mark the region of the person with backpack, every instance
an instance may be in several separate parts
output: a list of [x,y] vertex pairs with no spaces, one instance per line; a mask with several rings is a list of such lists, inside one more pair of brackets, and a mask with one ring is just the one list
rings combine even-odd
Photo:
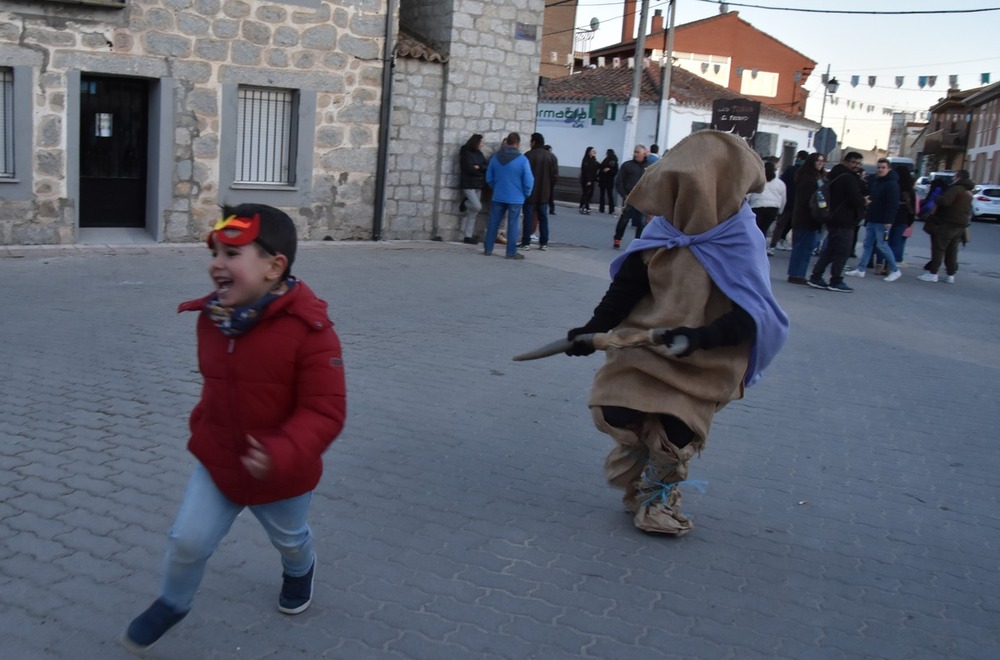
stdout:
[[[856,174],[862,167],[863,156],[855,151],[846,153],[841,162],[833,168],[827,177],[826,196],[829,212],[829,216],[825,223],[828,231],[827,241],[813,269],[808,283],[810,287],[838,292],[852,292],[851,288],[843,282],[844,267],[853,247],[854,231],[865,212],[866,202],[861,183]],[[830,282],[827,282],[822,278],[828,266],[830,270]]]
[[819,220],[813,217],[810,206],[813,195],[822,185],[825,174],[825,157],[823,153],[815,152],[808,156],[796,174],[795,185],[795,200],[791,223],[793,235],[793,246],[788,268],[788,282],[793,284],[808,285],[806,275],[821,224]]
[[887,237],[898,212],[900,196],[898,174],[892,170],[890,161],[886,158],[880,158],[877,163],[876,176],[870,186],[870,202],[866,223],[866,230],[863,253],[854,270],[846,272],[847,276],[861,278],[865,277],[867,264],[876,251],[882,255],[888,265],[890,273],[882,279],[888,282],[894,282],[902,276],[892,252],[887,242]]

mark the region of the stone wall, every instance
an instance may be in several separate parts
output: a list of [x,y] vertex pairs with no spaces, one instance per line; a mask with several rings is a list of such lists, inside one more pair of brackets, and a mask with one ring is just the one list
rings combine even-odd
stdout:
[[[4,209],[0,216],[0,240],[7,244],[74,243],[77,219],[73,164],[81,157],[73,140],[70,82],[87,73],[143,77],[164,88],[164,111],[172,124],[164,127],[164,191],[146,228],[163,241],[198,241],[217,216],[220,201],[264,201],[283,208],[298,221],[302,238],[362,239],[371,237],[386,9],[385,0],[300,0],[290,3],[231,0],[129,0],[124,9],[0,0],[0,64],[31,62],[32,116],[17,123],[30,134],[32,195],[29,199],[13,199],[6,184],[0,184]],[[312,148],[294,191],[267,193],[222,188],[219,184],[221,146],[234,128],[223,121],[226,85],[255,84],[306,90],[313,101],[306,144]]]
[[[445,64],[399,58],[394,78],[391,155],[400,166],[389,170],[387,198],[397,200],[395,207],[386,209],[386,238],[409,237],[418,231],[427,231],[430,238],[460,240],[458,150],[474,132],[485,135],[485,153],[489,157],[509,131],[522,133],[522,150],[527,150],[528,137],[535,129],[540,51],[543,28],[544,0],[509,0],[499,3],[470,0],[451,0],[454,9],[446,41],[436,44],[447,51],[448,59]],[[404,2],[400,14],[400,27],[407,27],[407,20],[418,21],[412,28],[417,34],[428,27],[423,22],[433,11],[407,13]],[[519,22],[535,40],[516,38]],[[441,0],[418,4],[432,5]]]
[[[79,92],[72,84],[85,74],[147,78],[162,100],[157,112],[162,125],[149,127],[160,150],[158,163],[151,163],[153,201],[145,229],[158,241],[199,241],[218,216],[220,202],[261,201],[284,209],[297,221],[302,239],[366,240],[373,236],[385,24],[386,0],[296,0],[286,3],[245,0],[129,0],[123,9],[58,3],[0,0],[0,66],[15,66],[30,79],[31,113],[18,123],[30,145],[29,195],[13,194],[14,187],[0,182],[0,242],[7,244],[75,243],[78,233],[78,168]],[[509,131],[519,131],[525,138],[534,130],[544,0],[401,0],[400,14],[419,27],[416,31],[439,42],[449,58],[446,64],[400,59],[395,68],[382,238],[458,238],[458,148],[474,133],[485,134],[487,157]],[[305,139],[300,150],[308,156],[293,191],[247,189],[226,183],[226,172],[234,167],[226,145],[234,142],[235,91],[240,84],[297,89],[313,111],[300,119]]]

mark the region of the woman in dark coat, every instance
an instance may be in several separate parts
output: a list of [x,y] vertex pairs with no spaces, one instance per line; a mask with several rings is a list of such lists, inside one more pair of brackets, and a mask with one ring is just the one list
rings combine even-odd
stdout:
[[807,285],[808,281],[806,277],[811,257],[821,226],[812,216],[810,209],[810,199],[825,176],[825,156],[821,153],[816,152],[809,155],[796,174],[795,183],[796,192],[791,224],[793,235],[793,247],[790,257],[788,269],[788,282],[795,284]]
[[605,158],[600,165],[600,171],[598,176],[599,194],[599,213],[605,213],[605,198],[607,201],[608,213],[612,215],[615,213],[615,195],[614,184],[619,168],[618,157],[613,149],[607,149]]
[[912,225],[915,219],[916,206],[915,195],[913,188],[914,180],[910,171],[905,165],[896,165],[893,167],[899,178],[899,185],[900,193],[898,211],[890,229],[888,243],[898,265],[902,265],[906,241],[912,229]]
[[600,164],[596,157],[596,150],[593,146],[588,146],[581,162],[580,175],[580,179],[582,191],[579,212],[583,214],[590,214],[590,203],[597,180],[600,169]]
[[474,234],[477,215],[482,208],[481,196],[482,190],[485,186],[486,160],[481,150],[483,143],[483,135],[474,133],[460,149],[460,185],[463,195],[460,211],[465,212],[463,243],[476,244],[477,240]]

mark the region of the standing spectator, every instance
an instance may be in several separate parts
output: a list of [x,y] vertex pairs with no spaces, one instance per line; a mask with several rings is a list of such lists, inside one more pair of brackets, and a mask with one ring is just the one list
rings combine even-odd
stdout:
[[558,181],[558,160],[554,153],[553,153],[551,145],[546,144],[544,148],[552,154],[556,164],[556,168],[557,176],[553,178],[550,194],[549,209],[549,215],[556,215],[555,202],[555,191]]
[[943,260],[946,268],[945,282],[954,284],[958,266],[958,245],[971,221],[972,201],[973,197],[971,191],[974,185],[967,170],[958,170],[955,175],[953,182],[937,200],[935,229],[931,235],[931,259],[925,267],[926,272],[917,278],[923,281],[938,282],[937,272]]
[[884,257],[891,272],[883,279],[888,282],[896,281],[902,274],[886,241],[890,229],[898,213],[899,197],[899,184],[898,177],[887,158],[880,158],[877,163],[876,177],[869,185],[871,203],[868,210],[863,253],[855,269],[847,272],[846,276],[864,278],[868,262],[876,250]]
[[486,182],[493,191],[490,207],[489,222],[484,240],[484,255],[488,256],[492,255],[501,221],[506,213],[507,219],[506,259],[521,259],[525,257],[517,251],[519,233],[518,220],[526,198],[532,191],[534,180],[528,160],[519,150],[520,136],[517,132],[511,132],[504,141],[503,146],[490,160],[487,168]]
[[600,213],[605,213],[605,200],[607,200],[607,206],[609,214],[614,214],[615,210],[615,201],[614,182],[619,169],[618,158],[613,149],[607,149],[605,158],[601,163],[601,167],[598,179],[599,191],[599,209]]
[[579,212],[582,214],[590,214],[590,203],[600,170],[600,164],[596,157],[596,150],[593,146],[588,146],[582,159],[580,168],[581,198]]
[[[769,228],[785,207],[787,194],[784,182],[777,178],[775,166],[773,162],[765,162],[764,167],[766,183],[762,192],[749,194],[749,204],[756,218],[757,225],[766,239]],[[766,251],[768,255],[774,255],[774,249],[769,247]]]
[[[826,223],[828,235],[825,245],[814,267],[808,283],[810,287],[839,292],[852,292],[851,288],[843,282],[844,268],[853,246],[855,228],[864,216],[867,201],[863,193],[861,182],[855,174],[861,169],[863,157],[860,153],[852,151],[846,153],[839,164],[834,167],[827,177],[827,199],[831,213]],[[831,276],[829,284],[823,280],[823,274],[829,265]]]
[[649,163],[647,159],[647,151],[644,145],[639,144],[634,147],[633,158],[621,165],[615,181],[615,187],[616,191],[622,199],[622,213],[617,223],[613,239],[613,245],[614,249],[620,249],[622,236],[629,221],[635,228],[635,237],[639,237],[645,222],[645,217],[642,212],[625,203],[626,198],[641,178]]
[[478,214],[482,208],[481,194],[485,184],[486,160],[481,150],[484,142],[482,134],[473,134],[469,139],[460,149],[460,184],[463,194],[463,198],[460,210],[466,213],[464,224],[464,233],[463,244],[478,244],[478,238],[475,234],[475,225]]
[[904,266],[904,254],[906,241],[910,234],[918,205],[915,191],[913,190],[914,180],[907,166],[899,164],[892,167],[899,178],[900,197],[897,214],[890,230],[888,243],[899,268]]
[[808,285],[806,277],[811,257],[821,225],[812,215],[809,202],[811,197],[820,186],[824,175],[825,156],[821,153],[816,152],[809,155],[796,173],[795,186],[795,199],[791,223],[793,235],[793,246],[788,268],[788,282],[793,284]]
[[809,155],[807,151],[799,151],[793,164],[786,167],[780,176],[786,187],[787,199],[784,212],[780,213],[770,243],[770,249],[790,250],[791,248],[786,239],[791,227],[791,218],[793,213],[795,201],[795,178],[798,171]]
[[647,157],[648,164],[652,164],[658,162],[660,159],[659,152],[659,148],[658,144],[654,144],[650,145]]
[[558,166],[554,155],[545,148],[544,137],[539,133],[533,133],[530,139],[530,149],[526,155],[533,178],[533,186],[523,207],[523,224],[520,248],[526,250],[530,249],[531,235],[537,226],[539,234],[539,250],[546,250],[549,237],[548,212],[555,180],[558,176]]

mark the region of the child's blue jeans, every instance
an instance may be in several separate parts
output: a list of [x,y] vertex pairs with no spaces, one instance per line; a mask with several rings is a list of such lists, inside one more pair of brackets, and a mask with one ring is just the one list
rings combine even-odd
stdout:
[[[204,466],[199,463],[194,468],[174,524],[168,536],[160,598],[178,611],[186,611],[191,608],[194,596],[203,578],[207,562],[229,530],[233,522],[244,507],[231,501],[218,490]],[[311,492],[300,496],[267,504],[250,506],[250,510],[263,526],[271,542],[281,555],[283,572],[293,577],[305,575],[313,564],[312,534],[307,522],[307,515],[312,496]]]

